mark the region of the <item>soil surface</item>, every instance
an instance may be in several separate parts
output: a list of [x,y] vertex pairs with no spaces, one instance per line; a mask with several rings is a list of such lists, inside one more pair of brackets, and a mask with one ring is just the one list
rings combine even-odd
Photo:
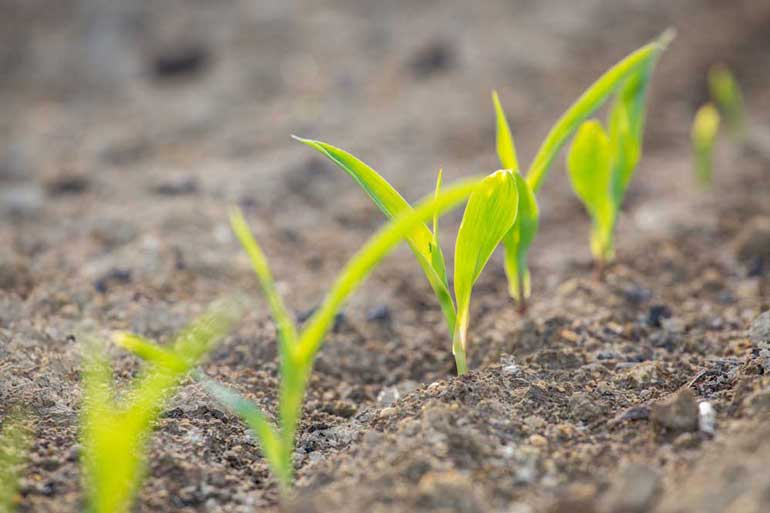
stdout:
[[[770,3],[759,1],[634,0],[437,2],[394,1],[162,2],[3,0],[0,23],[0,216],[0,416],[19,403],[33,411],[36,436],[21,485],[20,512],[68,512],[82,509],[77,441],[82,333],[103,336],[122,328],[165,341],[216,298],[244,291],[254,298],[252,309],[202,368],[274,413],[277,378],[275,331],[248,263],[225,223],[228,204],[241,204],[271,262],[281,290],[300,318],[317,305],[341,265],[384,220],[345,174],[289,138],[291,132],[344,147],[374,166],[411,200],[430,191],[439,166],[446,180],[495,170],[493,114],[489,91],[498,88],[516,137],[521,161],[527,162],[557,115],[605,68],[672,25],[679,33],[652,81],[645,154],[628,195],[617,238],[618,258],[600,282],[593,278],[588,247],[588,219],[569,188],[560,157],[540,194],[541,232],[531,252],[533,295],[528,315],[517,315],[507,293],[500,255],[495,255],[479,281],[473,297],[469,375],[456,378],[448,333],[429,287],[407,248],[397,250],[350,301],[316,361],[295,453],[297,496],[281,508],[293,512],[666,512],[770,512],[770,318],[759,315],[770,307]],[[137,502],[138,512],[279,511],[278,492],[258,447],[242,424],[188,379],[167,406],[152,439],[149,475]],[[714,188],[704,192],[695,186],[689,143],[691,115],[707,96],[705,73],[716,61],[730,64],[745,90],[751,133],[743,147],[722,138],[717,150]],[[113,348],[117,379],[124,383],[137,373],[141,362]],[[449,256],[460,211],[443,219],[442,237]]]

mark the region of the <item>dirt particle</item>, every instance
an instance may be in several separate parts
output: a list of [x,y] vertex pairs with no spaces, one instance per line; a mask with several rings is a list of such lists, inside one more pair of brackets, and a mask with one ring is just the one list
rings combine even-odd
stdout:
[[660,304],[656,304],[651,306],[648,311],[646,319],[647,324],[650,326],[659,328],[663,319],[667,319],[671,317],[672,313],[669,307],[665,305]]
[[420,480],[418,484],[418,504],[425,511],[435,510],[440,511],[451,511],[455,513],[476,512],[481,510],[481,505],[476,495],[470,478],[456,471],[448,471],[444,472],[427,472]]
[[435,40],[421,48],[413,55],[410,61],[409,66],[416,77],[420,78],[424,78],[437,73],[446,71],[452,67],[456,63],[456,58],[454,49],[449,42],[442,40]]
[[534,434],[529,437],[529,443],[535,447],[539,447],[540,448],[548,446],[548,439],[543,436],[538,434]]
[[660,475],[655,469],[643,464],[631,464],[621,469],[619,477],[611,486],[605,497],[602,510],[608,513],[641,513],[647,511],[653,506],[661,490]]
[[767,263],[770,261],[770,217],[756,217],[745,225],[744,229],[737,235],[733,242],[734,251],[738,260],[747,265],[758,266],[758,262]]
[[766,311],[760,315],[753,321],[749,330],[749,337],[752,343],[752,346],[758,350],[770,350],[770,311]]
[[654,424],[666,431],[675,433],[696,431],[698,429],[699,413],[698,405],[694,395],[689,389],[685,388],[676,394],[652,405],[651,412],[651,419]]

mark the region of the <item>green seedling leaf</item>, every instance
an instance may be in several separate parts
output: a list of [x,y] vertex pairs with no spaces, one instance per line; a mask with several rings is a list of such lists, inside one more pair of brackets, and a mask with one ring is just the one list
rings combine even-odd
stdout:
[[519,171],[519,167],[513,137],[503,109],[500,103],[497,92],[493,91],[492,96],[496,117],[496,139],[497,153],[501,164],[504,169],[510,169],[515,171]]
[[[259,408],[233,392],[219,385],[201,378],[208,390],[226,406],[244,418],[258,438],[271,468],[278,479],[283,493],[287,493],[291,485],[293,471],[291,459],[306,388],[314,360],[323,343],[326,334],[333,324],[335,316],[348,298],[388,253],[401,241],[406,239],[427,221],[435,216],[455,207],[471,195],[479,185],[480,180],[467,180],[440,190],[440,184],[430,199],[424,200],[413,208],[404,209],[371,238],[349,261],[335,281],[322,304],[298,336],[293,350],[281,353],[281,382],[279,394],[279,428],[275,427]],[[273,291],[272,277],[262,254],[264,265],[260,279],[265,281],[262,288]],[[250,231],[247,236],[240,236],[240,240],[253,241]],[[240,227],[248,231],[245,222]]]
[[572,134],[576,131],[580,124],[592,116],[621,85],[641,70],[647,68],[656,61],[658,56],[668,45],[674,36],[673,31],[667,31],[656,40],[640,48],[623,59],[604,74],[585,91],[577,101],[573,103],[552,128],[539,148],[526,176],[533,192],[537,193],[556,156]]
[[[538,210],[535,196],[558,153],[582,123],[592,116],[613,94],[620,90],[619,97],[615,104],[613,118],[628,125],[611,124],[619,145],[623,147],[616,152],[623,160],[618,160],[618,179],[612,183],[617,195],[622,195],[636,165],[641,146],[641,135],[643,123],[644,94],[649,77],[659,55],[673,39],[673,32],[667,31],[656,40],[633,52],[610,69],[588,88],[582,95],[559,119],[550,130],[537,152],[526,174],[527,189],[520,191],[519,217],[511,231],[503,240],[506,249],[505,264],[511,296],[517,301],[522,312],[526,309],[526,299],[530,293],[530,275],[527,265],[527,255],[538,229]],[[500,151],[500,140],[505,138],[507,123],[495,94],[494,100],[498,127],[498,155],[505,167],[506,153]]]
[[466,358],[467,346],[467,329],[472,288],[495,249],[515,222],[518,208],[518,194],[514,171],[507,169],[498,171],[486,177],[469,198],[458,233],[455,248],[454,288],[457,305],[457,320],[454,333],[453,350],[456,359],[458,374],[464,374],[467,370]]
[[720,123],[720,116],[718,111],[713,105],[709,103],[698,109],[695,116],[691,132],[691,136],[694,152],[696,176],[702,186],[707,187],[711,185],[713,172],[713,150]]
[[25,454],[31,442],[31,433],[25,424],[26,420],[25,414],[15,411],[6,415],[2,423],[0,431],[0,513],[11,513],[15,511],[19,502],[18,489],[20,476],[25,458]]
[[113,340],[115,344],[141,358],[146,361],[150,362],[159,367],[181,371],[186,368],[186,362],[178,357],[174,352],[136,334],[124,332],[119,332],[114,335]]
[[708,80],[711,97],[722,114],[724,116],[728,130],[732,137],[739,142],[743,140],[746,134],[745,110],[742,92],[734,76],[726,66],[722,65],[715,65],[709,71]]
[[539,212],[534,192],[527,181],[517,173],[516,180],[519,204],[517,218],[513,226],[503,239],[505,250],[505,270],[509,284],[509,293],[518,303],[520,312],[526,311],[526,301],[531,293],[531,283],[527,260],[528,256],[528,251],[538,231],[539,225]]
[[[352,177],[355,181],[389,219],[411,210],[409,203],[380,175],[370,167],[357,158],[341,149],[320,141],[311,140],[293,136],[297,140],[320,152]],[[434,236],[424,223],[419,223],[407,237],[407,242],[418,260],[439,302],[448,325],[450,333],[454,331],[456,313],[454,303],[450,294],[446,275],[445,260],[439,246],[433,244]]]
[[613,182],[613,165],[610,138],[598,120],[591,120],[582,124],[575,137],[567,157],[567,168],[574,191],[581,200],[590,214],[593,226],[591,242],[592,252],[595,258],[603,261],[612,250],[612,236],[617,210],[617,205],[611,193]]
[[114,390],[112,368],[104,356],[105,348],[92,342],[85,349],[83,377],[84,391],[81,425],[82,456],[88,509],[91,513],[128,513],[145,474],[146,464],[146,445],[154,423],[164,404],[187,373],[199,364],[201,360],[229,330],[231,325],[240,314],[239,305],[228,303],[211,310],[199,318],[177,336],[170,349],[159,346],[136,335],[121,334],[116,338],[119,344],[150,362],[119,400]]
[[278,328],[282,350],[290,350],[297,342],[297,329],[281,297],[278,293],[264,253],[254,238],[250,229],[240,209],[234,208],[230,212],[230,220],[231,228],[248,255],[263,292],[267,300]]

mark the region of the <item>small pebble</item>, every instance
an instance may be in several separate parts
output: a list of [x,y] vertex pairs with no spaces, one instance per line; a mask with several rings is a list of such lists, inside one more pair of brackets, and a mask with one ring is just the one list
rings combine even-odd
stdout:
[[715,434],[716,424],[716,413],[711,403],[707,401],[699,402],[699,430],[702,432],[712,436]]
[[651,419],[653,423],[668,431],[675,432],[687,432],[696,431],[699,426],[699,408],[694,395],[689,389],[686,388],[675,395],[652,405],[651,410]]

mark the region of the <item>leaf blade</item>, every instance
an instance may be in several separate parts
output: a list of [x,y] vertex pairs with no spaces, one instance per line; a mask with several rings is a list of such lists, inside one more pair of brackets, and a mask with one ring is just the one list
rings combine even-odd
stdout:
[[467,330],[470,302],[473,286],[494,251],[516,220],[518,209],[518,193],[514,171],[506,169],[498,171],[484,178],[468,200],[458,233],[455,249],[454,286],[457,305],[457,321],[455,329],[453,349],[458,360],[458,372],[464,373],[464,357],[467,347]]
[[498,95],[497,91],[493,91],[492,96],[496,117],[496,145],[498,157],[503,169],[519,170],[519,166],[513,137]]

